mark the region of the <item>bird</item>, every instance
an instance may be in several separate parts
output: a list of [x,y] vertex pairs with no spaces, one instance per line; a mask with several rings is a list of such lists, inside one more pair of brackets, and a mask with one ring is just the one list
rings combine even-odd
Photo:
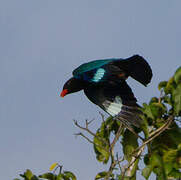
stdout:
[[69,94],[77,92],[83,90],[85,94],[90,101],[98,106],[106,112],[115,119],[120,121],[126,127],[132,131],[132,127],[140,128],[142,120],[140,116],[141,112],[140,107],[137,103],[137,100],[132,91],[126,80],[130,77],[134,79],[146,87],[151,81],[152,77],[152,70],[150,66],[146,60],[142,56],[138,55],[134,55],[126,59],[120,58],[115,58],[96,60],[91,61],[83,64],[76,68],[73,72],[73,76],[64,84],[62,92],[60,94],[61,98]]

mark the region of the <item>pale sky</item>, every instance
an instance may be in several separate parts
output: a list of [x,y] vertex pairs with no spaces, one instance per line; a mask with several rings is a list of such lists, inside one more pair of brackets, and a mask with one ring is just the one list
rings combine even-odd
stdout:
[[97,162],[95,156],[92,145],[87,143],[84,139],[79,138],[75,138],[73,134],[80,131],[73,125],[73,119],[78,120],[82,125],[85,119],[91,119],[95,118],[95,122],[91,127],[94,131],[99,127],[101,120],[99,113],[100,109],[89,101],[82,92],[70,95],[62,99],[59,94],[65,81],[71,77],[71,71],[82,63],[97,59],[116,57],[126,58],[135,54],[141,55],[146,58],[153,70],[153,78],[151,83],[148,87],[144,87],[132,79],[128,81],[139,103],[148,102],[151,96],[159,96],[157,85],[159,81],[168,79],[181,64],[181,9],[181,0],[150,0],[152,1],[138,0],[134,1],[128,0],[0,0],[0,80],[1,84],[0,93],[0,140],[1,144],[0,149],[0,179],[5,180],[10,180],[17,177],[19,173],[23,173],[27,168],[32,169],[34,173],[39,174],[47,171],[52,163],[59,162],[64,168],[62,169],[73,171],[77,176],[79,180],[93,180],[96,174],[101,171],[107,170],[106,166]]

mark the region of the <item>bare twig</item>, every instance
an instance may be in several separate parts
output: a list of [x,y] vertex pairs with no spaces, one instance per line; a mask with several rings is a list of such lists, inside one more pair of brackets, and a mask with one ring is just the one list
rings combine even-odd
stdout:
[[125,160],[124,155],[119,161],[119,157],[117,152],[116,155],[116,157],[117,163],[119,167],[120,171],[122,171],[122,169],[120,163]]
[[80,126],[76,120],[74,120],[74,124],[79,128],[87,132],[92,135],[92,136],[97,138],[97,139],[101,141],[105,144],[108,144],[107,141],[106,141],[98,136],[90,130],[88,126],[89,126],[89,125],[93,120],[90,121],[86,120],[86,124],[85,127]]
[[119,138],[120,136],[121,130],[122,132],[123,124],[121,123],[117,132],[110,146],[113,150],[115,144]]
[[105,180],[109,180],[109,178],[111,175],[116,165],[120,163],[119,161],[115,160],[114,155],[114,147],[120,136],[122,128],[123,128],[122,123],[120,124],[122,125],[120,125],[118,130],[112,142],[112,143],[109,144],[109,148],[111,159],[111,164],[109,168],[108,172],[105,178],[103,179]]
[[103,122],[105,122],[104,117],[104,113],[103,115],[100,111],[99,113],[101,116]]
[[92,144],[93,144],[95,143],[82,133],[81,132],[79,133],[74,134],[77,136],[81,136],[86,139],[86,140]]
[[160,92],[160,95],[158,101],[160,104],[163,97],[164,93],[163,87]]
[[76,120],[74,120],[74,124],[81,129],[88,132],[90,134],[95,137],[96,137],[96,134],[89,130],[88,126],[91,122],[90,120],[89,123],[86,119],[86,127],[84,127],[80,126]]

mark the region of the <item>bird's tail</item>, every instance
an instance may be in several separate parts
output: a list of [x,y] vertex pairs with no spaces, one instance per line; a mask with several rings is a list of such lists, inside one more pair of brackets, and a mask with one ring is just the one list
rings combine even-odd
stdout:
[[101,107],[108,113],[115,118],[113,118],[113,119],[121,121],[126,127],[130,127],[135,126],[139,128],[141,126],[142,120],[140,116],[142,113],[142,112],[139,108],[139,107],[135,102],[133,103],[122,104],[117,98],[116,101],[112,102],[108,100],[104,101]]
[[138,55],[135,55],[131,57],[121,61],[119,61],[119,65],[121,69],[123,69],[126,73],[127,71],[128,76],[132,76],[131,77],[139,82],[145,86],[149,83],[150,83],[152,76],[152,71],[150,66],[146,60],[142,57]]
[[129,106],[123,105],[121,109],[121,110],[118,115],[113,118],[116,119],[120,121],[128,128],[130,127],[131,128],[133,126],[135,126],[139,128],[141,126],[142,120],[140,116],[142,113],[137,106]]

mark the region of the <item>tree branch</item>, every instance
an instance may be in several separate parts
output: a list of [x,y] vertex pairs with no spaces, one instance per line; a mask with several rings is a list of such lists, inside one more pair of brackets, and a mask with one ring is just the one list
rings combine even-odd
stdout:
[[127,168],[126,167],[122,174],[122,179],[124,179],[126,173],[129,177],[131,176],[131,172],[137,159],[139,159],[141,155],[144,150],[144,149],[148,143],[152,141],[169,127],[172,122],[174,118],[173,116],[170,116],[165,124],[150,134],[150,137],[142,143],[143,144],[136,149],[135,150],[132,154],[133,157],[132,158]]
[[105,178],[103,179],[105,180],[109,180],[109,178],[111,175],[116,165],[120,163],[119,161],[115,160],[114,155],[114,147],[120,136],[122,128],[123,128],[123,124],[121,122],[121,125],[120,125],[118,130],[112,142],[112,143],[109,144],[109,148],[111,159],[111,164],[109,168],[108,172]]
[[92,144],[93,144],[95,143],[82,133],[81,132],[79,133],[74,134],[77,136],[81,136],[86,139],[86,140]]
[[75,126],[76,126],[81,129],[87,132],[92,135],[92,136],[97,138],[99,140],[106,144],[108,144],[108,143],[94,133],[90,130],[88,126],[89,126],[89,125],[93,120],[90,121],[86,120],[86,124],[85,127],[80,126],[76,120],[74,120],[74,122]]
[[133,152],[135,153],[137,151],[150,142],[158,136],[168,128],[172,122],[174,118],[173,116],[170,116],[165,124],[150,134],[150,136],[147,140],[143,142],[144,143]]

